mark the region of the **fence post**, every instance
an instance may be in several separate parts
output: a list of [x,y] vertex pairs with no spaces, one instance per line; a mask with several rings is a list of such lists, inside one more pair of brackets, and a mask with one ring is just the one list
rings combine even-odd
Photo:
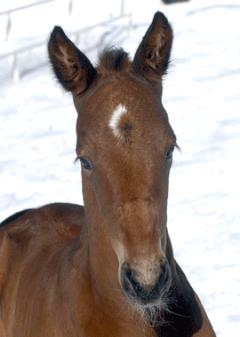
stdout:
[[71,0],[69,0],[68,11],[69,15],[73,14],[72,13],[73,5],[73,1]]
[[12,70],[11,76],[14,83],[18,83],[20,79],[19,67],[18,66],[17,54],[13,54],[12,57],[13,57]]
[[121,5],[120,14],[122,17],[125,13],[125,0],[121,0]]
[[12,25],[11,20],[11,16],[10,12],[8,12],[7,17],[6,31],[5,40],[7,41],[9,37]]

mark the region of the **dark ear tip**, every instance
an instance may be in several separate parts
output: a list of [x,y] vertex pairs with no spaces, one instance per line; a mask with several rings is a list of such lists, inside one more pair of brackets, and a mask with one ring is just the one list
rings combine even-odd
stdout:
[[159,11],[155,13],[153,19],[152,24],[159,23],[163,26],[168,27],[169,27],[169,23],[167,17],[161,12]]
[[64,32],[61,26],[54,26],[54,28],[52,32],[52,33],[57,34],[64,34]]
[[66,36],[63,30],[60,26],[55,26],[53,30],[50,35],[49,42],[55,40],[60,37],[65,38]]

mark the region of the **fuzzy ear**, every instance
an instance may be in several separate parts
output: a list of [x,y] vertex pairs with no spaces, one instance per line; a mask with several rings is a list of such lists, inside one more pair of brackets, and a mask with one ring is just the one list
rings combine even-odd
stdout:
[[94,79],[96,75],[96,71],[89,60],[74,44],[65,34],[61,27],[56,26],[51,33],[50,38],[48,44],[48,49],[50,61],[52,65],[54,72],[57,78],[61,84],[66,90],[71,91],[74,95],[78,95],[86,91]]
[[156,82],[161,80],[162,75],[166,73],[168,67],[170,56],[173,38],[173,34],[171,26],[168,21],[166,17],[160,12],[156,12],[152,22],[141,42],[136,52],[133,62],[133,66],[136,72],[141,74],[150,81]]

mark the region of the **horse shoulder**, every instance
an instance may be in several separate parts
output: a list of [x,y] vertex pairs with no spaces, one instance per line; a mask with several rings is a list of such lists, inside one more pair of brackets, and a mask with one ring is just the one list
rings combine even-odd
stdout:
[[[81,206],[70,204],[50,204],[39,208],[29,210],[20,215],[11,217],[11,221],[7,221],[0,230],[0,336],[5,337],[5,329],[15,329],[13,335],[30,336],[32,330],[35,326],[41,333],[45,328],[50,330],[49,321],[53,322],[44,310],[45,306],[51,307],[53,311],[59,310],[60,314],[69,312],[71,308],[68,304],[69,298],[76,294],[75,285],[84,267],[82,267],[81,258],[84,253],[84,235],[78,235],[84,225],[84,210]],[[24,322],[29,319],[29,324],[21,325],[22,332],[15,332],[20,329],[17,322]],[[43,325],[40,317],[47,323]],[[80,261],[76,258],[80,257]]]
[[39,243],[39,247],[48,243],[58,242],[61,241],[67,242],[77,237],[84,222],[84,208],[78,205],[61,203],[54,203],[38,208],[21,211],[10,216],[0,224],[0,295],[7,278],[8,272],[11,266],[11,262],[21,249],[21,246],[26,247],[29,245]]

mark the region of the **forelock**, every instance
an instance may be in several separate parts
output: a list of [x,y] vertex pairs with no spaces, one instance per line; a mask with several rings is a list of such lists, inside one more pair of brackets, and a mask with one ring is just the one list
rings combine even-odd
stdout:
[[113,48],[111,49],[105,49],[101,54],[99,58],[99,70],[103,72],[113,72],[111,71],[119,72],[119,71],[127,69],[129,67],[130,63],[128,55],[122,48],[116,49],[117,48]]

